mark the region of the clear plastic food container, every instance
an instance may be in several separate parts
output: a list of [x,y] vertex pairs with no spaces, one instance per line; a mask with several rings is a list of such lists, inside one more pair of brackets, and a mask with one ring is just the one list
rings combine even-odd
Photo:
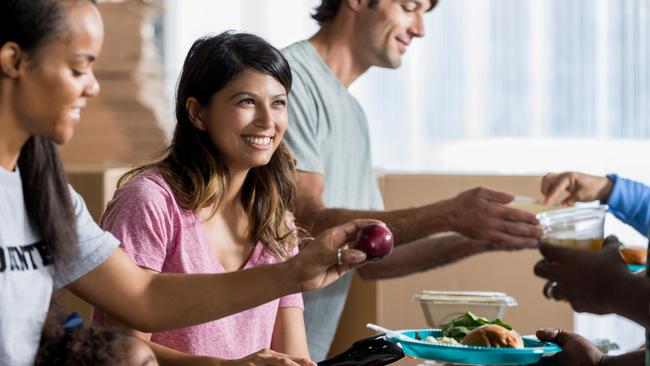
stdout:
[[598,250],[602,248],[604,237],[604,225],[607,208],[607,204],[593,207],[583,207],[571,208],[541,213],[537,215],[537,217],[544,230],[543,240],[549,243],[557,245],[586,250]]
[[450,321],[470,311],[475,314],[491,320],[498,318],[502,318],[507,307],[517,306],[517,301],[512,297],[500,292],[466,291],[432,291],[426,290],[413,296],[412,301],[420,304],[424,314],[427,324],[431,327],[437,328],[443,326]]

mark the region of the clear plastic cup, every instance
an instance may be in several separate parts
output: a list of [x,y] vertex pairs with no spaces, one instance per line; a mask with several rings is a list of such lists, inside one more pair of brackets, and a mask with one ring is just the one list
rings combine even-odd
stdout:
[[607,210],[607,205],[599,205],[601,206],[571,208],[541,213],[536,216],[545,231],[542,240],[551,244],[585,250],[598,250],[602,248],[604,240],[604,223]]

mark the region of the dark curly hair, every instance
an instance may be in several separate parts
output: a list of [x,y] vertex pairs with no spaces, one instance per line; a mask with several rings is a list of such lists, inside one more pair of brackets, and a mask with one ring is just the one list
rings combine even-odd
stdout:
[[62,307],[53,301],[44,325],[34,366],[84,366],[88,365],[99,366],[129,366],[128,354],[134,338],[126,333],[111,329],[81,328],[64,328],[63,323],[64,319]]
[[[321,4],[315,8],[315,12],[310,16],[317,21],[320,26],[334,19],[340,7],[342,0],[322,0]],[[378,4],[379,0],[370,0],[368,6],[370,8],[374,8]],[[437,4],[439,0],[431,0],[431,5],[428,11],[432,10]]]

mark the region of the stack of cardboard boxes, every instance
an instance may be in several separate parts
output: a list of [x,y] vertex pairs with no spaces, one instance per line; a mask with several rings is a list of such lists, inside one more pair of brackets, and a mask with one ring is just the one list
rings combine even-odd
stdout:
[[105,23],[105,39],[102,51],[94,67],[95,72],[102,91],[98,97],[89,99],[89,106],[82,111],[82,122],[77,126],[74,139],[60,149],[66,167],[84,165],[102,166],[111,165],[128,165],[149,159],[161,150],[165,145],[169,114],[164,92],[163,68],[158,51],[154,50],[153,25],[155,17],[162,10],[160,5],[155,2],[136,0],[100,2],[99,7]]
[[[88,107],[82,111],[82,121],[76,128],[75,137],[60,150],[70,182],[83,197],[92,216],[98,221],[108,201],[112,196],[118,177],[127,170],[123,167],[150,160],[166,146],[166,138],[169,127],[169,110],[164,92],[164,79],[160,51],[155,48],[153,33],[155,17],[160,15],[162,9],[159,2],[139,0],[99,1],[99,8],[105,24],[105,39],[102,51],[94,67],[101,89],[100,95],[89,100]],[[86,320],[90,313],[90,306],[64,290],[57,295],[70,309],[80,312]]]

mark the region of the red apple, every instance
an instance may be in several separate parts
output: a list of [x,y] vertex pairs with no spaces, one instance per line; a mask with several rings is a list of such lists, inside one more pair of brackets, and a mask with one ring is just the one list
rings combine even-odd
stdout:
[[367,260],[378,260],[387,255],[392,251],[394,244],[394,240],[392,232],[386,226],[375,224],[371,224],[364,227],[358,232],[355,244],[353,248],[363,251],[367,256]]

